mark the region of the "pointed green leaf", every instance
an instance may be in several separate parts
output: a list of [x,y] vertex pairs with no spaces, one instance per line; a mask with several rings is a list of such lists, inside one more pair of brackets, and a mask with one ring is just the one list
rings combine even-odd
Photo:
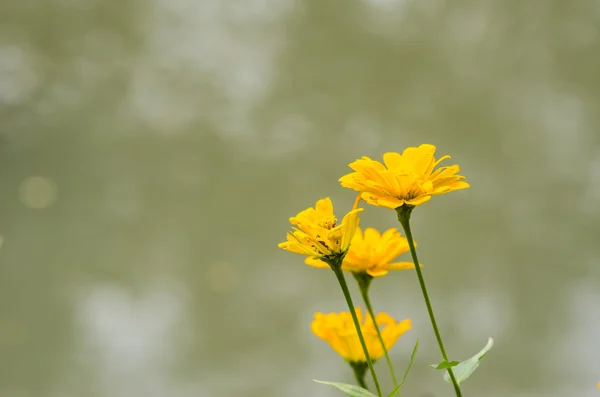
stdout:
[[377,397],[377,396],[365,389],[361,387],[355,385],[337,382],[329,382],[325,381],[313,380],[318,383],[319,383],[333,386],[337,388],[352,397]]
[[417,339],[411,355],[409,363],[401,381],[399,384],[387,397],[392,397],[398,393],[400,389],[403,385],[414,362],[418,348],[419,344],[419,340]]
[[[487,353],[493,346],[493,339],[489,338],[488,342],[482,350],[472,357],[466,360],[461,362],[452,369],[453,373],[458,383],[459,384],[465,380],[472,375],[474,371],[478,368],[479,362]],[[444,380],[450,383],[452,382],[447,371],[444,375]]]
[[438,364],[434,364],[428,365],[431,367],[438,370],[445,369],[447,369],[458,365],[460,363],[457,361],[450,361],[450,362],[444,359]]

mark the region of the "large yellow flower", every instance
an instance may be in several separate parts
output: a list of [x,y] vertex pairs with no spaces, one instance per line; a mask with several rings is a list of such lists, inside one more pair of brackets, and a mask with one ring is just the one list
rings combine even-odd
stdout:
[[401,154],[393,152],[385,153],[383,157],[385,165],[366,156],[353,162],[349,166],[355,171],[340,178],[341,186],[353,189],[361,193],[361,198],[368,203],[373,205],[395,209],[405,204],[416,206],[429,201],[432,196],[470,187],[468,183],[464,182],[465,177],[456,174],[460,171],[459,165],[445,166],[434,169],[442,161],[451,157],[446,155],[436,161],[434,155],[436,147],[429,144],[423,144],[418,147],[409,147]]
[[[389,270],[404,270],[414,268],[414,262],[391,262],[398,256],[409,251],[407,239],[401,235],[397,228],[393,228],[389,229],[382,234],[377,230],[373,228],[369,228],[365,229],[364,234],[359,227],[355,234],[349,249],[343,261],[342,269],[354,273],[367,273],[373,277],[385,276]],[[309,257],[304,261],[309,265],[322,268],[329,266],[319,259]]]
[[[367,362],[351,316],[350,312],[328,313],[315,313],[315,318],[311,326],[313,333],[330,344],[333,349],[348,362]],[[388,351],[392,347],[402,334],[411,329],[411,320],[407,318],[397,323],[392,317],[385,313],[379,313],[376,318],[385,346]],[[373,362],[384,356],[384,351],[378,338],[376,329],[370,316],[364,319],[360,310],[357,306],[356,311],[367,349]]]
[[287,241],[277,245],[282,249],[316,258],[329,258],[341,255],[346,252],[358,227],[359,219],[359,212],[363,211],[363,208],[354,208],[344,217],[339,225],[333,211],[333,207],[330,197],[318,200],[314,208],[309,208],[288,219],[293,226],[293,231],[287,234]]

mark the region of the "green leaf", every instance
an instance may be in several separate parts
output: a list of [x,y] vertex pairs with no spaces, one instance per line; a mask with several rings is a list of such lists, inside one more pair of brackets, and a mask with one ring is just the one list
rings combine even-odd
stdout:
[[457,361],[452,361],[450,362],[444,359],[438,364],[434,364],[428,365],[431,367],[438,370],[451,368],[459,364],[459,362]]
[[337,388],[352,397],[377,397],[377,396],[365,389],[361,387],[355,385],[343,383],[314,380],[315,382],[319,383],[333,386]]
[[403,385],[414,362],[418,348],[419,344],[419,340],[417,339],[411,355],[409,363],[401,381],[399,384],[387,397],[392,397],[398,393],[400,389]]
[[[478,368],[479,362],[487,353],[493,346],[494,342],[492,338],[489,338],[488,342],[484,348],[479,352],[472,357],[468,359],[461,362],[457,365],[452,370],[458,384],[462,382],[472,375],[474,371]],[[447,371],[444,375],[444,380],[452,384],[452,382]]]

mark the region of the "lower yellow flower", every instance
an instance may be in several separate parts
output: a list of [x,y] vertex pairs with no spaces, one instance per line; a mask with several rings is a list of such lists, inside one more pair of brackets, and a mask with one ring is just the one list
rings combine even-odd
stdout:
[[[385,276],[389,270],[405,270],[414,268],[414,262],[393,262],[394,259],[400,255],[409,251],[409,247],[407,239],[401,235],[397,228],[393,228],[389,229],[382,234],[377,230],[373,228],[368,228],[363,232],[358,227],[349,249],[343,261],[342,269],[354,273],[367,273],[373,277]],[[327,264],[317,259],[309,257],[305,259],[306,264],[316,267],[327,267]]]
[[[315,318],[311,326],[313,333],[330,344],[333,349],[348,362],[367,362],[351,315],[348,311],[328,314],[315,313]],[[380,328],[383,341],[388,352],[402,334],[411,329],[411,320],[407,318],[397,323],[392,317],[385,313],[379,313],[376,317],[377,324]],[[356,311],[368,351],[373,362],[384,356],[384,351],[378,338],[376,329],[370,317],[363,319],[361,311],[357,306]]]
[[348,249],[359,223],[359,212],[363,211],[363,208],[354,208],[344,217],[339,225],[333,211],[333,206],[330,197],[318,200],[314,208],[309,208],[288,219],[293,226],[293,231],[287,234],[287,241],[277,245],[282,249],[316,258],[331,258],[345,253]]

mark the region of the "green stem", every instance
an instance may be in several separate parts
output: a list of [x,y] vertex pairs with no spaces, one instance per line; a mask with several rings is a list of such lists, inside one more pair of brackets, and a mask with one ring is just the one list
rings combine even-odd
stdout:
[[366,363],[360,362],[350,362],[350,366],[351,366],[354,372],[354,374],[359,386],[360,386],[366,390],[368,390],[368,387],[365,380],[365,376],[367,368],[367,367]]
[[[421,268],[420,268],[410,226],[410,219],[411,213],[414,207],[405,205],[397,208],[398,219],[404,229],[419,281],[422,292],[432,325],[443,359],[449,362],[445,349],[436,321],[425,283]],[[452,368],[448,368],[447,370],[453,384],[455,391],[457,397],[462,397],[461,389],[453,373]]]
[[379,397],[383,396],[375,370],[366,345],[361,329],[360,325],[350,293],[341,267],[341,257],[338,261],[329,263],[331,268],[334,272],[340,285],[350,311],[363,351]]
[[373,277],[366,273],[353,273],[356,280],[357,280],[362,297],[368,312],[375,326],[378,338],[381,344],[385,357],[388,367],[390,371],[394,386],[395,388],[397,385],[397,381],[391,360],[389,356],[388,351],[386,347],[380,331],[379,326],[376,321],[376,317],[370,301],[369,292],[369,288]]

